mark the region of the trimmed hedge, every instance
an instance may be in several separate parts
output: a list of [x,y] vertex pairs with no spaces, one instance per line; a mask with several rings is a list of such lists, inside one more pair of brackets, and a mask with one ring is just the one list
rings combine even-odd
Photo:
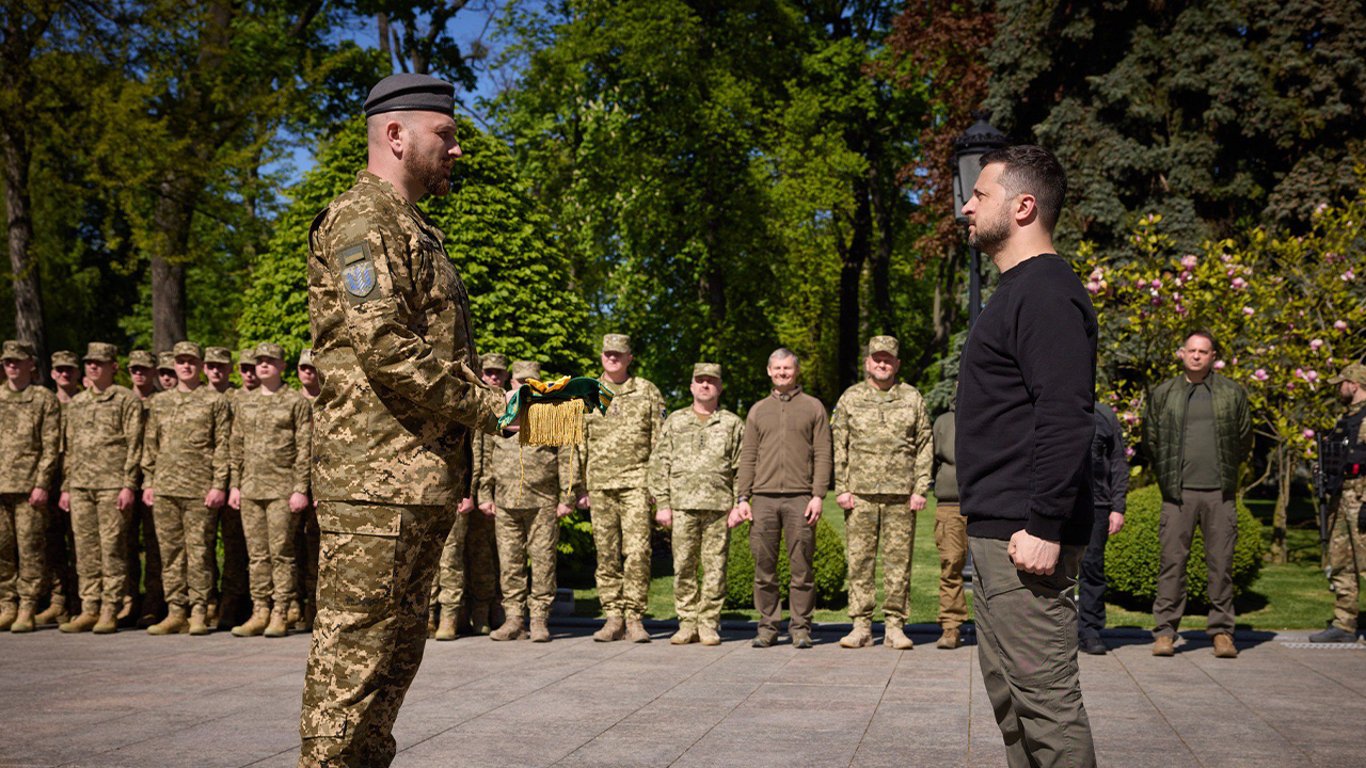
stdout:
[[[1160,557],[1158,530],[1162,500],[1158,486],[1152,485],[1129,492],[1124,528],[1109,539],[1104,557],[1109,590],[1116,599],[1138,605],[1150,605],[1155,596]],[[1235,597],[1250,588],[1258,578],[1266,547],[1263,536],[1263,527],[1240,501],[1237,505],[1238,533],[1233,562],[1233,584]],[[1207,576],[1202,532],[1197,525],[1186,570],[1188,607],[1207,607]]]
[[[847,604],[846,576],[847,568],[844,543],[840,535],[822,518],[816,528],[813,583],[817,608],[836,608]],[[754,563],[749,544],[750,523],[746,522],[732,530],[727,563],[727,589],[725,606],[729,608],[753,609]],[[784,549],[780,553],[777,579],[782,600],[787,601],[790,576],[789,562]]]

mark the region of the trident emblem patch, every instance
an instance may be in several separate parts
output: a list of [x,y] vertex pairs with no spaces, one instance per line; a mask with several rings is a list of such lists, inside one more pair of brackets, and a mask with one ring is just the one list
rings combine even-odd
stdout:
[[372,261],[359,261],[349,266],[342,271],[343,282],[348,292],[357,297],[363,297],[369,294],[376,284],[376,277]]

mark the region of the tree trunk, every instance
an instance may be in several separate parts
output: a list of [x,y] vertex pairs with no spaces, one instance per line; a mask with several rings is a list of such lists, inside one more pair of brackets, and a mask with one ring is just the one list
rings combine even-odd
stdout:
[[1294,468],[1290,461],[1290,452],[1282,439],[1276,449],[1278,468],[1277,496],[1273,514],[1273,530],[1270,556],[1273,563],[1283,563],[1288,562],[1288,553],[1286,547],[1287,523],[1287,513]]
[[837,343],[837,373],[838,389],[836,395],[857,381],[859,376],[860,322],[861,318],[860,281],[864,266],[868,260],[871,243],[871,214],[867,178],[857,180],[854,186],[856,203],[848,247],[843,251],[840,277],[838,338]]
[[185,269],[184,262],[190,234],[190,224],[196,204],[192,183],[187,178],[172,173],[160,184],[160,196],[157,203],[156,222],[162,237],[158,239],[160,248],[151,255],[151,281],[153,304],[153,345],[157,352],[168,351],[175,343],[188,338],[185,311]]
[[896,320],[890,293],[891,278],[890,265],[894,248],[898,221],[895,210],[896,186],[880,182],[893,173],[890,169],[881,169],[882,160],[880,155],[876,158],[870,157],[870,163],[876,159],[877,164],[870,169],[871,180],[872,207],[877,233],[877,246],[871,252],[872,289],[873,293],[869,327],[873,333],[896,335]]
[[29,156],[26,138],[18,125],[12,126],[7,122],[0,130],[0,138],[4,142],[3,177],[6,193],[7,244],[13,278],[13,288],[15,311],[15,333],[17,338],[32,343],[37,353],[38,369],[47,370],[45,332],[38,266],[32,262],[30,253],[33,235],[29,189]]

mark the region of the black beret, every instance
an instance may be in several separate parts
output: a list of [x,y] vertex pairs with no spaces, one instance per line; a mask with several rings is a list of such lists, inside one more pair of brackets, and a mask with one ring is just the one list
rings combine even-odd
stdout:
[[364,105],[365,116],[398,111],[431,111],[452,114],[454,110],[454,86],[438,78],[422,74],[402,73],[386,77],[373,87]]

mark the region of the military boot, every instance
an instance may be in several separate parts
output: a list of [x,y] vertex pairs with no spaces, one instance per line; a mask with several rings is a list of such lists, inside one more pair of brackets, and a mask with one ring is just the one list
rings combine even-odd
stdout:
[[442,609],[439,623],[433,635],[434,639],[438,641],[450,641],[458,638],[457,616],[457,612],[453,610]]
[[701,644],[705,646],[716,646],[721,645],[722,640],[716,627],[708,625],[703,625],[698,628],[698,633]]
[[935,646],[940,649],[955,649],[961,646],[960,630],[956,627],[943,629],[941,636]]
[[95,613],[89,613],[83,612],[74,619],[60,625],[59,630],[64,633],[76,633],[91,631],[99,621],[99,615]]
[[231,635],[238,637],[252,637],[261,635],[265,630],[269,620],[270,612],[268,603],[256,600],[253,604],[253,611],[251,616],[246,622],[231,629]]
[[203,604],[197,604],[193,606],[190,615],[188,633],[193,636],[200,636],[209,634],[210,630],[207,607]]
[[120,608],[116,605],[106,601],[101,608],[98,621],[91,630],[95,634],[112,634],[117,632],[118,619],[118,615]]
[[913,642],[904,632],[903,627],[899,621],[892,623],[885,624],[884,635],[884,646],[897,650],[911,650],[914,646]]
[[509,616],[503,625],[489,633],[490,640],[499,641],[506,641],[524,639],[527,635],[520,616]]
[[129,595],[124,595],[115,617],[116,622],[120,622],[129,618],[133,612],[133,597]]
[[626,620],[625,627],[625,636],[627,640],[633,643],[647,643],[651,642],[651,637],[644,627],[641,619],[637,617]]
[[274,638],[284,637],[288,634],[287,608],[278,604],[269,612],[269,623],[263,633],[263,637]]
[[698,630],[693,626],[681,624],[678,630],[670,639],[670,644],[675,645],[683,645],[698,642],[699,638]]
[[433,638],[437,628],[437,610],[434,604],[433,606],[429,608],[427,626],[427,638],[429,639]]
[[291,626],[298,624],[302,618],[302,607],[299,599],[292,599],[289,603],[286,615],[286,622]]
[[186,620],[186,614],[184,606],[171,605],[168,609],[168,613],[165,619],[147,628],[147,633],[154,636],[177,634],[182,634],[188,631],[189,626]]
[[492,621],[491,617],[492,611],[490,604],[482,602],[471,603],[468,616],[474,634],[480,635],[490,633],[492,626]]
[[532,642],[541,643],[550,642],[551,638],[546,617],[532,617],[530,620],[530,638]]
[[873,645],[873,638],[870,625],[862,622],[856,622],[851,632],[839,641],[839,645],[844,648],[860,648]]
[[0,607],[0,631],[8,630],[17,618],[18,611],[16,603],[5,603],[2,609]]
[[54,598],[48,607],[34,617],[35,624],[41,626],[56,623],[58,624],[65,623],[69,618],[66,610],[64,598]]
[[316,604],[311,600],[304,603],[302,617],[297,628],[304,631],[312,631],[316,615]]
[[599,642],[609,642],[621,640],[624,635],[625,624],[622,616],[608,616],[603,627],[593,634],[594,641]]
[[206,611],[205,616],[205,625],[216,625],[218,620],[219,612],[219,599],[216,597],[210,598],[205,607]]
[[29,602],[24,602],[19,605],[15,619],[9,628],[11,633],[23,633],[32,632],[35,626],[34,607],[33,603]]

